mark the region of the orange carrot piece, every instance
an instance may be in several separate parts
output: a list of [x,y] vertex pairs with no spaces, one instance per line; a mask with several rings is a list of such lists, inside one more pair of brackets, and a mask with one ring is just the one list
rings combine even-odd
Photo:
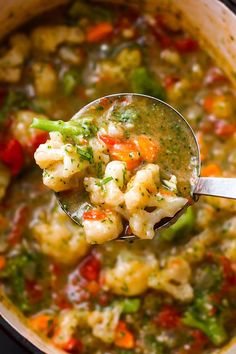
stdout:
[[135,342],[133,334],[128,330],[125,322],[121,321],[120,320],[116,329],[115,338],[115,345],[118,347],[126,349],[130,349],[134,348],[135,344]]
[[108,22],[102,22],[92,27],[87,31],[86,38],[87,42],[94,43],[99,42],[104,39],[110,34],[113,32],[113,26]]
[[6,263],[6,259],[5,256],[0,256],[0,270],[1,270],[5,267]]
[[217,164],[216,164],[213,163],[203,167],[201,171],[201,176],[205,177],[214,176],[221,176],[222,174],[222,172],[220,168]]
[[144,160],[147,162],[152,163],[156,161],[158,152],[158,147],[156,143],[150,138],[145,135],[140,135],[134,140],[138,148],[142,158]]
[[32,329],[38,332],[40,332],[46,335],[52,330],[54,323],[54,319],[52,315],[46,314],[39,314],[29,319],[29,324]]

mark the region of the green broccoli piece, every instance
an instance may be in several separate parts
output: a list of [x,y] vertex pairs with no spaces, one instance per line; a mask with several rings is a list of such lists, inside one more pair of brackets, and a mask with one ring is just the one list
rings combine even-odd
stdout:
[[158,98],[162,100],[166,100],[166,92],[164,88],[158,80],[157,78],[154,79],[152,74],[144,67],[140,67],[138,68],[133,70],[132,74],[131,75],[131,88],[133,92],[152,96]]
[[65,95],[70,96],[73,92],[75,88],[81,80],[81,75],[79,71],[75,69],[71,69],[67,71],[66,71],[62,78],[63,88]]
[[207,335],[214,345],[218,346],[224,343],[227,339],[227,334],[222,323],[222,320],[219,314],[215,314],[210,313],[212,307],[212,303],[209,295],[205,294],[196,297],[192,306],[186,311],[182,320],[183,323],[188,326],[199,329]]
[[164,230],[160,233],[160,238],[166,241],[173,241],[173,240],[178,238],[179,237],[183,237],[185,236],[193,230],[195,222],[195,215],[192,207],[188,207],[187,211],[177,220],[177,222],[168,228]]
[[141,302],[139,298],[127,299],[129,298],[122,300],[122,304],[123,310],[122,308],[122,313],[134,313],[138,311],[140,307]]
[[71,120],[67,122],[61,121],[62,120],[54,121],[43,119],[34,118],[32,124],[31,123],[31,128],[35,128],[50,132],[54,131],[58,131],[59,132],[66,137],[75,137],[79,135],[81,135],[86,138],[89,137],[93,136],[97,130],[96,126],[92,123],[92,119],[88,117],[89,118],[85,118],[76,120]]

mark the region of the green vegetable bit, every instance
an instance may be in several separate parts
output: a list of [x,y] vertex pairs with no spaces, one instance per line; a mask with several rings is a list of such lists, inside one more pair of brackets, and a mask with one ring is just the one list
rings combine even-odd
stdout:
[[140,299],[139,298],[127,299],[129,298],[125,299],[122,302],[123,309],[122,310],[123,313],[134,313],[138,311],[140,307],[141,303]]
[[9,295],[12,301],[25,313],[30,313],[32,310],[32,306],[30,303],[26,290],[26,279],[32,280],[32,277],[38,278],[42,278],[42,258],[41,254],[37,253],[31,253],[23,252],[23,253],[13,257],[9,259],[5,268],[0,273],[0,279],[4,279],[7,285],[9,283]]
[[156,77],[155,79],[154,79],[152,74],[144,67],[139,67],[141,68],[134,69],[131,76],[131,88],[133,92],[152,96],[158,98],[162,100],[166,100],[166,91]]
[[81,160],[84,161],[90,161],[88,162],[93,163],[93,151],[91,147],[90,146],[86,147],[88,146],[84,147],[77,147],[77,151],[79,155]]
[[137,110],[131,107],[127,108],[126,108],[122,111],[114,111],[112,114],[112,118],[113,116],[114,120],[122,123],[132,123],[136,121],[139,117]]
[[65,95],[70,96],[73,92],[76,87],[80,82],[81,80],[81,76],[80,72],[76,69],[71,69],[67,71],[66,71],[62,78],[63,88]]
[[35,128],[50,132],[57,131],[59,132],[66,137],[75,137],[79,135],[83,136],[85,138],[93,136],[96,133],[97,129],[93,122],[92,118],[88,117],[89,118],[83,118],[75,120],[71,120],[67,122],[61,121],[63,120],[53,121],[42,119],[34,118],[34,119],[31,125],[31,128]]
[[214,315],[210,311],[213,305],[211,301],[210,296],[206,294],[199,295],[201,296],[196,296],[193,305],[186,311],[182,320],[183,323],[188,326],[199,329],[207,335],[214,345],[218,346],[223,344],[227,339],[227,334],[222,323],[222,319],[219,313]]
[[95,183],[97,186],[102,186],[106,184],[112,180],[113,180],[113,177],[109,177],[102,179],[102,180]]
[[168,228],[164,230],[160,233],[160,238],[166,241],[172,241],[177,238],[186,236],[188,234],[193,230],[195,223],[195,214],[192,207],[188,207],[187,211],[177,220],[177,222]]

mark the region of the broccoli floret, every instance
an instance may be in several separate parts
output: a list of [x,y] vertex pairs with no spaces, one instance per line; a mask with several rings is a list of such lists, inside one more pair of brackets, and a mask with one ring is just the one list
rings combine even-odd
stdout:
[[158,98],[162,100],[166,100],[166,92],[164,88],[158,80],[157,78],[153,78],[153,77],[149,71],[144,67],[140,67],[138,68],[133,70],[132,74],[131,75],[131,87],[133,92],[152,96]]
[[207,335],[214,345],[220,345],[224,343],[227,339],[227,334],[224,328],[220,314],[213,314],[213,310],[214,308],[209,294],[203,294],[199,296],[196,296],[192,306],[186,311],[182,320],[183,323],[188,326],[199,329]]
[[193,230],[195,222],[195,215],[193,210],[190,206],[185,213],[178,219],[178,221],[167,229],[162,231],[160,234],[160,238],[166,241],[171,241],[178,238],[179,236],[182,237],[186,236],[189,233]]

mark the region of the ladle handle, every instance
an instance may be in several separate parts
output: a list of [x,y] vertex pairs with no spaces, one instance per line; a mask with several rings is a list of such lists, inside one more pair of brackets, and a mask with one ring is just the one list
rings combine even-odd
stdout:
[[229,178],[207,177],[200,177],[196,186],[194,190],[194,194],[199,195],[203,195],[221,197],[232,199],[236,199],[236,178]]

